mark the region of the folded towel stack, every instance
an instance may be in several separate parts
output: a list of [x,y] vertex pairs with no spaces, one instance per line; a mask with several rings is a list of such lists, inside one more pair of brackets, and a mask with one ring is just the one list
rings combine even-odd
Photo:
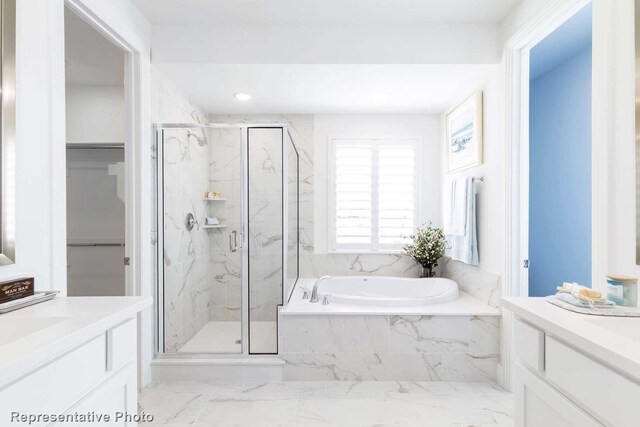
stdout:
[[580,307],[591,307],[606,308],[613,307],[615,304],[603,297],[602,293],[583,286],[576,283],[569,283],[565,282],[562,286],[557,288],[558,291],[556,295],[558,298],[567,303]]

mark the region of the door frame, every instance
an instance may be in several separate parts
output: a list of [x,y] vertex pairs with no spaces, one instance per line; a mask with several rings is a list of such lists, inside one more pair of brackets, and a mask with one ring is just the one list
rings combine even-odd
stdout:
[[[588,4],[590,0],[552,0],[506,42],[504,54],[506,83],[505,90],[505,209],[505,269],[502,296],[528,297],[528,271],[523,268],[523,260],[528,259],[528,213],[529,75],[529,55],[531,48]],[[602,120],[592,120],[592,284],[597,289],[608,268],[608,226],[609,146],[614,137],[611,106],[613,102],[613,72],[609,69],[614,57],[614,3],[607,0],[591,0],[593,11],[592,72],[592,116]],[[512,313],[503,310],[503,328],[501,349],[504,360],[510,362],[502,364],[502,383],[506,386],[513,387],[512,332]]]
[[[147,40],[140,37],[135,28],[129,27],[114,16],[109,4],[88,0],[64,0],[59,4],[68,8],[111,42],[123,52],[125,57],[124,83],[125,97],[125,181],[126,192],[125,215],[125,256],[130,257],[130,264],[125,270],[127,296],[154,296],[152,276],[153,236],[150,221],[152,212],[151,189],[151,134],[149,109],[150,50]],[[146,309],[138,315],[138,379],[139,387],[145,387],[151,380],[150,362],[153,355],[153,309]],[[66,177],[66,145],[63,141],[55,150],[53,165],[54,177]],[[57,197],[61,202],[57,213],[62,221],[66,221],[66,190],[62,190],[63,194]],[[64,99],[64,73],[61,74],[59,91]],[[58,13],[63,20],[57,24],[64,34],[64,24],[63,13]],[[64,235],[61,241],[66,243],[66,233],[63,228]],[[64,123],[64,109],[62,113],[62,123]]]
[[[523,263],[528,259],[529,190],[529,108],[530,52],[538,43],[558,28],[585,6],[591,2],[590,0],[570,0],[558,5],[558,1],[545,9],[507,43],[507,118],[507,187],[508,224],[507,235],[511,237],[507,242],[508,267],[510,271],[511,295],[528,297],[528,270]],[[597,264],[594,257],[593,265]],[[594,0],[594,13],[596,0]],[[592,210],[596,207],[592,205]]]

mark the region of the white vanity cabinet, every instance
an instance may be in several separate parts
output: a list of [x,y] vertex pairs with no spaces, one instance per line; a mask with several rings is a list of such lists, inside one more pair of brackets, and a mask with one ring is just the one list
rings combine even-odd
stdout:
[[[17,314],[13,317],[0,316],[0,326],[26,324],[39,315],[50,316],[59,312],[65,319],[35,334],[0,347],[0,352],[7,350],[5,354],[0,353],[0,426],[23,425],[50,426],[85,426],[89,425],[136,426],[137,404],[137,326],[136,313],[146,305],[147,301],[125,298],[121,300],[100,301],[95,304],[95,311],[80,301],[57,301],[58,311],[54,305],[40,308],[53,313],[39,313],[34,305],[33,317]],[[34,422],[16,422],[16,416],[42,416]],[[87,305],[90,299],[84,299]],[[61,422],[60,416],[66,417]]]
[[576,348],[541,327],[521,318],[516,318],[514,326],[516,421],[516,426],[537,427],[594,427],[599,426],[634,427],[640,425],[640,384],[630,377],[588,354],[585,350]]
[[[100,332],[96,336],[63,354],[53,358],[50,362],[38,367],[15,382],[0,389],[0,412],[5,419],[0,420],[0,425],[11,425],[12,414],[36,415],[41,414],[84,414],[92,412],[99,414],[106,414],[113,418],[117,412],[127,412],[135,414],[137,409],[136,334],[136,318],[131,318],[107,330]],[[89,425],[94,423],[81,421],[77,422],[52,423],[45,421],[34,425]],[[112,423],[111,425],[128,425],[124,423]]]

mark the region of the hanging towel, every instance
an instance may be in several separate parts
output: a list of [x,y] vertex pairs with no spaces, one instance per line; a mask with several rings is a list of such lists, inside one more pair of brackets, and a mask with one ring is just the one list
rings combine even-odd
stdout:
[[467,186],[468,177],[462,177],[453,179],[451,185],[450,207],[448,217],[447,215],[448,221],[445,227],[445,233],[456,236],[464,236],[466,228],[467,206],[467,194],[468,184]]
[[[452,222],[451,227],[447,233],[446,238],[449,244],[448,255],[454,260],[458,260],[471,265],[478,265],[479,259],[477,240],[476,207],[476,198],[477,190],[475,180],[471,177],[460,178],[455,180],[456,191],[463,186],[466,188],[464,202],[459,206],[454,206],[452,200],[452,208],[461,209],[465,212],[464,219],[464,233],[461,235],[455,234],[456,228]],[[451,212],[452,219],[456,216],[455,212]]]

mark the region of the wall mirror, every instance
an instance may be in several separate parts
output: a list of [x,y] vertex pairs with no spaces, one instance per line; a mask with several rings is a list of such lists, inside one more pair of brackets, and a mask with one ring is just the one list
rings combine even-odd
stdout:
[[15,263],[15,124],[15,46],[16,24],[16,0],[0,0],[0,43],[1,47],[0,62],[0,188],[0,265],[6,265]]

